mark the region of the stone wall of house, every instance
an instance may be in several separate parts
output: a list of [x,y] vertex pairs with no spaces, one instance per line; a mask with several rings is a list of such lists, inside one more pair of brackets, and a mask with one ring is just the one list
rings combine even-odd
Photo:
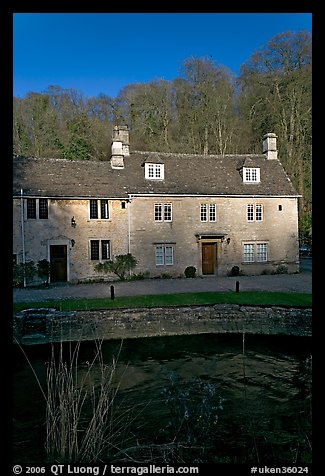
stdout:
[[[290,272],[298,272],[298,253],[297,200],[293,198],[276,198],[182,197],[173,198],[159,197],[133,197],[131,205],[131,252],[139,259],[138,271],[149,271],[152,276],[167,273],[177,276],[182,275],[187,266],[195,266],[199,274],[202,274],[202,242],[195,235],[204,234],[224,234],[224,238],[217,241],[216,274],[227,275],[233,266],[237,264],[244,274],[259,274],[274,271],[280,264],[285,264]],[[243,263],[243,243],[260,243],[268,243],[268,263]],[[155,266],[155,245],[164,243],[174,246],[174,265]],[[173,216],[171,222],[157,222],[154,218],[154,211],[155,203],[172,203]],[[200,222],[200,203],[216,203],[216,222]],[[261,204],[263,208],[263,221],[247,222],[247,204]]]
[[[110,200],[110,219],[89,219],[89,200],[61,200],[49,199],[49,210],[48,219],[25,219],[24,223],[25,233],[25,240],[26,260],[32,260],[36,263],[42,259],[50,260],[50,245],[67,245],[67,261],[68,281],[74,281],[91,279],[99,276],[94,270],[94,266],[97,261],[90,260],[90,240],[111,240],[111,255],[128,253],[128,230],[127,205],[124,201],[126,209],[122,209],[122,200]],[[13,252],[19,255],[22,261],[21,206],[20,200],[14,200]],[[70,225],[73,216],[76,226]]]
[[[293,198],[261,198],[199,197],[133,197],[130,203],[124,202],[124,209],[121,200],[110,200],[110,220],[89,219],[89,200],[80,200],[49,199],[49,219],[28,219],[24,220],[26,260],[32,260],[36,263],[42,259],[50,259],[50,245],[67,245],[67,281],[73,282],[105,277],[94,271],[95,261],[90,260],[90,240],[110,240],[112,256],[128,253],[130,234],[130,251],[139,261],[135,273],[149,272],[152,277],[167,273],[173,276],[184,275],[184,271],[187,266],[195,266],[199,275],[202,274],[202,242],[197,235],[208,234],[218,236],[216,246],[216,275],[227,275],[235,264],[246,275],[272,271],[282,264],[286,265],[289,272],[297,272],[299,264],[298,255],[297,200]],[[243,243],[257,243],[262,242],[268,244],[268,262],[243,264]],[[13,253],[22,256],[21,210],[21,200],[17,198],[14,202],[13,225]],[[166,244],[174,247],[174,265],[156,265],[155,250],[156,244]],[[172,203],[172,221],[156,222],[154,216],[155,203]],[[200,222],[200,203],[216,204],[216,222]],[[247,204],[261,204],[263,208],[263,221],[247,222]],[[76,227],[71,226],[71,219],[75,219]]]
[[51,342],[89,340],[98,339],[121,339],[156,336],[208,333],[245,333],[250,334],[312,336],[312,310],[308,308],[297,308],[250,306],[223,304],[218,304],[211,306],[188,306],[168,308],[117,309],[88,311],[61,312],[54,309],[28,309],[17,314],[14,318],[14,337],[22,343],[31,344]]

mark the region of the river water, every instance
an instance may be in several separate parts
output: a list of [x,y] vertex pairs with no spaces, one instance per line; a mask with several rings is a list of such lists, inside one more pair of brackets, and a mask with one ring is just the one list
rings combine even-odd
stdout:
[[[118,362],[111,387],[115,393],[114,406],[110,407],[109,442],[101,454],[101,461],[175,463],[211,462],[216,463],[302,464],[312,462],[311,436],[311,339],[304,337],[270,336],[231,334],[202,334],[198,335],[143,338],[120,341],[105,341],[100,344],[100,358],[96,359],[99,347],[95,342],[80,342],[75,362],[79,383],[86,375],[88,388],[100,389],[100,378],[103,365],[109,368],[114,357]],[[38,380],[46,395],[46,377],[52,352],[59,357],[61,349],[68,362],[76,344],[65,343],[61,348],[59,344],[30,346],[15,349],[13,451],[14,463],[43,463],[54,460],[45,453],[46,420],[45,399],[36,380]],[[80,428],[85,428],[89,419],[91,403],[86,399],[81,413]]]

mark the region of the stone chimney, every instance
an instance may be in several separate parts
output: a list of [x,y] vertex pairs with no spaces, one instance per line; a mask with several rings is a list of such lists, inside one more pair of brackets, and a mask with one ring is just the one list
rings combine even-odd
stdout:
[[112,138],[111,151],[111,167],[114,169],[120,169],[124,168],[124,156],[130,156],[129,147],[129,133],[128,126],[115,126],[113,130]]
[[264,135],[263,140],[263,154],[265,154],[266,158],[269,159],[277,159],[277,146],[276,141],[277,137],[276,134],[272,133],[268,133]]

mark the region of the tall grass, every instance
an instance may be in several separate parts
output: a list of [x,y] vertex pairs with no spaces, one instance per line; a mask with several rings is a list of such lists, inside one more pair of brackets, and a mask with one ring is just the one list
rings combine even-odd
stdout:
[[91,362],[81,363],[79,357],[81,341],[78,341],[73,348],[71,342],[67,350],[62,341],[56,348],[52,343],[50,360],[47,364],[45,388],[42,384],[26,353],[21,345],[17,342],[23,353],[32,371],[44,398],[46,406],[45,437],[45,449],[47,456],[47,462],[74,463],[96,462],[112,458],[121,453],[128,443],[131,425],[135,419],[133,414],[134,408],[122,408],[122,403],[116,403],[116,397],[119,390],[125,369],[120,377],[116,376],[117,365],[123,342],[109,365],[104,362],[102,351],[102,341],[95,340],[95,354]]
[[[119,387],[113,387],[113,381],[116,369],[117,359],[113,357],[111,365],[106,365],[103,360],[100,343],[96,342],[96,353],[91,363],[87,363],[86,371],[81,374],[78,360],[80,341],[70,354],[68,359],[64,359],[62,343],[60,347],[59,356],[56,357],[52,346],[52,355],[47,369],[46,450],[49,457],[68,462],[86,462],[98,461],[104,451],[111,442],[112,434],[108,430],[112,425],[112,418],[115,398]],[[96,376],[99,372],[99,381],[97,384],[92,375],[92,370],[96,363]],[[86,419],[85,414],[90,416]],[[90,412],[87,407],[91,407]]]

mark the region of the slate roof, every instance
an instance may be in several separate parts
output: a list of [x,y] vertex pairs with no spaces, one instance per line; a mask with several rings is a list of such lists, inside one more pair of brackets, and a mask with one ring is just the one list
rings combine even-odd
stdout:
[[[165,176],[163,181],[157,180],[148,180],[144,178],[144,162],[157,162],[157,153],[143,152],[132,152],[129,156],[124,157],[125,169],[112,169],[109,160],[100,162],[90,161],[72,161],[61,159],[42,159],[18,157],[14,158],[13,172],[13,188],[14,196],[19,196],[22,188],[25,196],[68,198],[127,198],[128,194],[197,195],[222,195],[287,196],[298,197],[297,193],[294,189],[281,164],[278,160],[268,160],[264,155],[204,155],[158,153],[159,162],[165,163]],[[260,184],[242,183],[241,168],[249,163],[251,167],[260,167]]]

